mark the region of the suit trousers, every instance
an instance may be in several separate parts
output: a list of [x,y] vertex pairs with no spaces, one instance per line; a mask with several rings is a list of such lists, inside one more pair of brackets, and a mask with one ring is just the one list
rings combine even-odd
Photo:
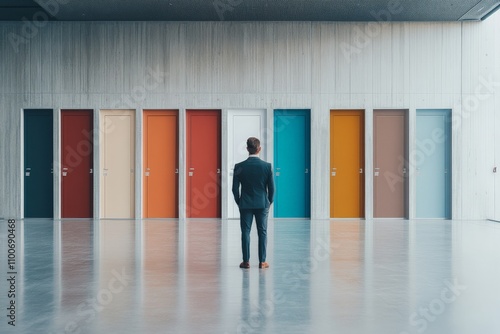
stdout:
[[243,260],[245,262],[249,262],[250,256],[250,235],[253,219],[254,215],[255,217],[258,234],[258,242],[259,262],[266,262],[267,232],[267,222],[268,218],[269,208],[264,208],[262,209],[240,209],[240,217],[241,237]]

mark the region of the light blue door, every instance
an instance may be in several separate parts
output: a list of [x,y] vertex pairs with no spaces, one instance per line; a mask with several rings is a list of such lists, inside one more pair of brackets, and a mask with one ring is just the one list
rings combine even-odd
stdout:
[[275,110],[274,115],[274,164],[276,191],[274,206],[274,217],[310,217],[310,110]]
[[416,148],[414,153],[411,157],[416,168],[416,218],[451,218],[451,110],[417,110],[416,143]]

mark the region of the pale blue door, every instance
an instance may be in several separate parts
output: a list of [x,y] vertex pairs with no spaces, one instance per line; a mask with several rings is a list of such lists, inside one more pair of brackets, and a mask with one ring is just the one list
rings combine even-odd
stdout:
[[422,109],[417,111],[416,132],[416,145],[415,152],[410,155],[416,168],[416,218],[451,218],[451,110],[432,110]]
[[310,217],[310,110],[275,110],[274,117],[274,164],[276,191],[274,207],[274,217]]

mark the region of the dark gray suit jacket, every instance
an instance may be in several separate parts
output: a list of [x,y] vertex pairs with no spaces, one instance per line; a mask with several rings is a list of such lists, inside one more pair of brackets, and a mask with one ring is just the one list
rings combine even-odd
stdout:
[[[232,191],[234,196],[234,198],[240,209],[259,209],[268,208],[273,201],[275,189],[274,184],[273,173],[271,163],[266,162],[257,157],[249,157],[248,159],[235,165],[233,177]],[[240,192],[240,184],[241,186],[241,195]]]

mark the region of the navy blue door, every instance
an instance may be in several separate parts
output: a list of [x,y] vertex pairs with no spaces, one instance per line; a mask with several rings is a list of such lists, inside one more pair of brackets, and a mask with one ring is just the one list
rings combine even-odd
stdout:
[[53,111],[50,109],[30,109],[24,111],[24,216],[27,218],[33,217],[40,218],[53,218]]

